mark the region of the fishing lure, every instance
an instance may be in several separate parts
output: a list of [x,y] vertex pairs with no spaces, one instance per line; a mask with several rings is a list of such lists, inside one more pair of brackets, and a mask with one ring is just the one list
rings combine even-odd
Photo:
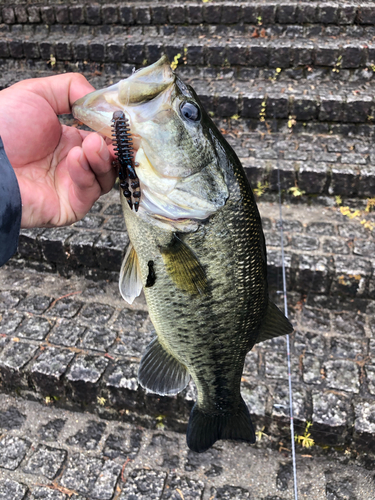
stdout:
[[112,133],[114,149],[119,167],[119,174],[120,186],[127,201],[130,208],[138,211],[141,194],[139,180],[134,168],[139,164],[134,163],[133,154],[133,145],[127,118],[121,110],[118,110],[113,113],[112,124]]

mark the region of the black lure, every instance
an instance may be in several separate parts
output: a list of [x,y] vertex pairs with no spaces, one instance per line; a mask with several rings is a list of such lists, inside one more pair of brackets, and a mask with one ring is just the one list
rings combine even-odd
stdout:
[[114,149],[119,167],[119,174],[120,186],[129,205],[129,207],[137,212],[138,210],[141,194],[139,180],[135,171],[135,167],[138,163],[133,163],[133,146],[128,121],[125,115],[121,110],[118,110],[113,113],[112,124],[112,133]]

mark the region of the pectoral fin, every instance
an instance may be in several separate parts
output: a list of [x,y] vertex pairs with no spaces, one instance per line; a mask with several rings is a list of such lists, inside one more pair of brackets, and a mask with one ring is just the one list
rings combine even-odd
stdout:
[[191,249],[186,245],[174,234],[171,243],[167,246],[161,248],[161,254],[168,273],[179,289],[193,295],[204,295],[207,291],[207,280],[206,273]]
[[260,332],[256,344],[273,338],[291,333],[293,330],[293,326],[281,311],[277,307],[273,302],[269,302],[266,314],[260,328]]
[[135,298],[140,295],[142,289],[142,285],[140,268],[137,255],[131,243],[130,242],[120,270],[119,286],[120,292],[125,301],[132,305]]
[[156,336],[147,347],[146,351],[142,358],[139,369],[138,376],[139,381],[142,386],[151,392],[161,395],[174,395],[182,391],[187,385],[190,379],[190,375],[186,367],[182,364],[160,344]]

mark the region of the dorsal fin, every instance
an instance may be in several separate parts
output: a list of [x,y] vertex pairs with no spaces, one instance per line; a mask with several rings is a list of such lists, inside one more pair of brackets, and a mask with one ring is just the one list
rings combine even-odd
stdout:
[[119,287],[120,293],[126,302],[132,304],[135,298],[140,295],[142,289],[142,285],[140,269],[138,258],[132,244],[130,242],[120,270]]
[[192,295],[204,295],[207,291],[207,280],[206,273],[193,252],[175,233],[170,244],[161,248],[161,254],[167,271],[171,278],[180,290],[184,291]]
[[291,333],[293,330],[293,326],[285,316],[278,308],[273,302],[269,302],[267,310],[263,321],[259,330],[259,334],[256,343],[259,343],[273,338]]

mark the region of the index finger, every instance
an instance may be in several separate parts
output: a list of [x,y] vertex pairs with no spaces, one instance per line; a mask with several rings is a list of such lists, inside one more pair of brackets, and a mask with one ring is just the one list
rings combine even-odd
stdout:
[[67,114],[71,112],[72,104],[81,97],[95,90],[95,89],[87,80],[84,76],[78,73],[68,73],[47,77],[24,80],[14,85],[20,86],[44,98],[50,105],[57,114]]

